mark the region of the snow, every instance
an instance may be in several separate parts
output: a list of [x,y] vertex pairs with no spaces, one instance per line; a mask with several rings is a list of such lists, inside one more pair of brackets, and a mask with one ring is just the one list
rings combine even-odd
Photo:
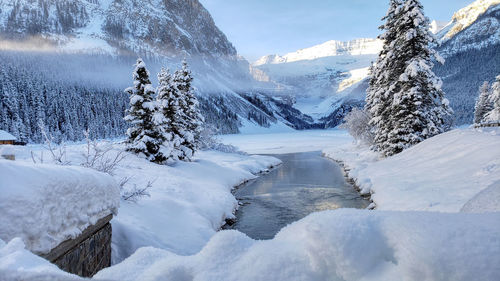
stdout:
[[262,126],[247,119],[242,119],[241,122],[242,126],[239,129],[241,134],[245,135],[252,134],[264,134],[268,133],[285,132],[291,132],[295,130],[279,121],[276,123],[271,123],[270,127],[267,128]]
[[265,64],[277,64],[294,62],[306,60],[314,60],[320,58],[342,55],[351,55],[355,56],[359,55],[376,54],[382,49],[382,41],[377,39],[362,38],[346,42],[332,40],[309,48],[301,49],[295,52],[289,53],[283,56],[275,55],[264,56],[255,62],[252,66],[259,66]]
[[[133,155],[128,155],[115,172],[115,180],[131,175],[130,184],[140,187],[149,181],[154,181],[149,195],[136,203],[122,202],[119,214],[113,220],[113,256],[115,265],[98,273],[93,279],[100,280],[371,280],[494,280],[500,275],[500,213],[498,209],[500,174],[500,129],[481,129],[461,128],[432,138],[389,159],[379,160],[377,154],[351,144],[353,139],[343,130],[277,132],[271,133],[222,136],[223,142],[232,144],[249,153],[274,154],[324,150],[324,155],[345,161],[360,185],[368,189],[377,205],[376,211],[343,209],[315,213],[282,229],[272,240],[257,241],[233,230],[216,232],[225,218],[231,217],[237,202],[230,191],[235,185],[256,177],[258,173],[280,163],[273,157],[230,154],[213,151],[199,152],[192,163],[178,163],[172,166],[157,165]],[[26,251],[18,238],[6,245],[0,240],[0,277],[14,275],[19,280],[26,276],[44,275],[45,279],[70,280],[68,275],[60,275],[47,263]],[[38,150],[36,146],[15,148],[22,162],[29,162],[29,150]],[[82,147],[78,145],[68,145],[68,158],[75,164]],[[123,144],[113,144],[117,150],[122,149]]]
[[0,160],[0,218],[0,238],[7,241],[20,236],[29,250],[40,253],[46,253],[67,239],[76,237],[90,225],[94,224],[100,219],[110,214],[116,214],[119,206],[119,189],[115,181],[110,176],[80,167],[66,167],[51,165],[37,165],[15,161]]
[[349,71],[350,77],[340,82],[339,87],[338,86],[337,93],[338,93],[342,92],[348,88],[360,82],[369,76],[369,67],[365,67],[365,68],[351,70]]
[[438,20],[434,20],[431,22],[430,29],[433,34],[437,34],[439,32],[448,24],[447,22],[437,21]]
[[5,141],[10,141],[14,140],[15,142],[16,138],[14,136],[7,132],[3,130],[0,130],[0,140]]
[[[25,280],[33,280],[36,278],[26,278],[28,277],[40,274],[47,276],[58,277],[57,280],[61,280],[60,278],[68,277],[68,279],[71,275],[60,270],[57,266],[25,249],[25,246],[21,238],[16,238],[7,243],[0,239],[0,280]],[[56,281],[56,278],[51,279]]]
[[149,246],[170,250],[178,254],[193,254],[199,251],[221,226],[226,218],[233,218],[233,212],[237,205],[237,201],[231,193],[232,188],[243,182],[255,178],[256,174],[280,163],[278,159],[271,157],[230,154],[212,151],[207,151],[195,154],[195,161],[190,163],[178,163],[173,166],[164,166],[153,164],[144,159],[129,157],[125,167],[120,167],[116,174],[117,178],[133,176],[130,183],[141,187],[145,185],[147,181],[152,181],[154,185],[149,189],[150,197],[144,198],[137,203],[123,203],[118,216],[112,221],[113,231],[113,262],[119,262],[133,253],[140,247]]
[[472,24],[483,14],[492,6],[500,4],[500,0],[477,0],[472,3],[466,7],[456,12],[453,16],[451,22],[439,31],[438,36],[442,37],[442,41],[446,41],[450,39],[457,34],[468,27]]
[[101,271],[93,278],[98,280],[102,278],[121,280],[300,280],[462,280],[495,280],[500,274],[500,223],[500,213],[480,214],[452,214],[421,212],[392,212],[344,209],[313,214],[281,230],[273,240],[256,241],[237,231],[223,231],[216,234],[198,254],[190,256],[181,256],[162,250],[144,247],[119,265]]
[[500,180],[500,129],[467,129],[454,130],[429,139],[395,156],[379,161],[378,156],[365,147],[356,147],[352,144],[325,149],[324,154],[331,158],[343,161],[350,170],[349,175],[356,179],[357,184],[364,193],[372,193],[371,197],[379,210],[413,210],[451,212],[458,212],[466,203],[480,192],[495,182]]
[[482,191],[464,205],[460,211],[463,212],[473,213],[492,212],[500,212],[500,181],[497,181]]
[[[237,202],[231,192],[234,187],[257,176],[256,175],[280,164],[280,160],[273,157],[223,153],[216,151],[201,151],[196,153],[192,163],[179,162],[170,166],[154,164],[142,157],[127,153],[125,158],[113,173],[113,178],[105,177],[113,182],[120,182],[129,177],[124,189],[143,188],[151,181],[151,187],[147,189],[149,196],[142,198],[136,203],[122,200],[118,214],[111,220],[113,231],[112,259],[114,263],[119,262],[135,252],[140,247],[151,246],[172,251],[177,254],[193,254],[199,251],[221,226],[226,218],[233,218],[233,212],[237,206]],[[25,167],[33,167],[33,177],[24,177],[23,181],[36,183],[38,172],[47,174],[44,182],[50,183],[52,178],[65,180],[65,174],[54,172],[60,169],[74,172],[74,179],[78,177],[78,173],[88,170],[74,166],[66,167],[42,165],[33,166],[30,151],[39,156],[44,147],[33,145],[23,147],[16,147],[16,162],[3,161],[0,170],[5,165],[9,169],[4,173],[11,173],[9,183],[15,178],[20,177],[21,171],[15,172],[17,166]],[[87,146],[79,144],[67,144],[66,149],[66,158],[74,165],[80,165],[84,160],[83,153]],[[110,143],[112,149],[110,157],[125,149],[125,143]],[[20,223],[13,220],[4,223],[0,216],[0,225],[7,224],[13,228]],[[34,226],[34,230],[44,227],[48,228],[52,224],[48,223]],[[4,195],[0,199],[0,213],[6,213],[3,209]],[[81,198],[93,198],[95,195],[81,194]],[[25,219],[37,223],[33,218],[26,215]],[[17,236],[5,237],[0,235],[6,241]],[[2,176],[0,191],[5,186]],[[27,193],[34,199],[39,195]],[[22,194],[24,191],[18,190],[15,194]],[[75,179],[72,186],[80,183]],[[74,211],[70,208],[66,207],[68,212]],[[54,204],[49,204],[47,210]],[[4,229],[0,228],[0,234]]]
[[279,132],[264,134],[252,134],[226,135],[221,137],[223,142],[237,147],[243,151],[252,154],[282,154],[304,152],[320,151],[326,147],[341,145],[352,142],[352,138],[348,135],[346,131],[335,129],[330,130],[311,130],[305,131]]

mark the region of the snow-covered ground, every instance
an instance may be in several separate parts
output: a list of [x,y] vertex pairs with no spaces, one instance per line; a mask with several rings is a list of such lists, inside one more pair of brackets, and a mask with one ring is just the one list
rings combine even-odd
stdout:
[[[500,181],[500,129],[466,129],[454,130],[427,140],[395,156],[379,161],[377,155],[365,147],[357,147],[351,144],[339,147],[326,148],[323,153],[333,159],[342,160],[350,171],[349,175],[356,180],[358,186],[366,193],[372,193],[372,199],[376,204],[378,210],[415,210],[449,212],[457,212],[471,199],[483,190]],[[499,211],[500,202],[493,202]]]
[[[236,202],[230,191],[233,185],[253,177],[255,173],[277,163],[275,158],[227,154],[210,151],[200,153],[195,163],[180,163],[172,167],[157,166],[135,157],[130,158],[114,173],[117,179],[134,172],[140,176],[132,178],[131,184],[143,184],[150,180],[155,180],[150,192],[151,196],[136,203],[123,202],[118,215],[113,221],[115,248],[124,251],[113,253],[117,261],[145,245],[124,261],[98,273],[93,279],[102,280],[350,280],[497,280],[500,275],[500,213],[498,209],[500,174],[500,129],[473,129],[463,128],[446,133],[428,140],[392,158],[381,160],[374,154],[353,145],[352,138],[342,130],[310,131],[224,136],[223,141],[237,146],[248,153],[275,154],[323,150],[326,156],[345,161],[360,186],[371,193],[377,205],[377,211],[343,209],[313,214],[283,229],[272,240],[256,241],[237,231],[214,232],[226,216],[230,216]],[[17,239],[7,244],[0,242],[0,276],[17,277],[21,273],[33,276],[49,265],[29,255]]]
[[395,280],[464,280],[496,280],[500,274],[500,213],[482,214],[452,214],[417,212],[390,212],[344,209],[313,214],[281,230],[273,240],[256,241],[237,231],[223,231],[214,236],[201,252],[193,256],[181,256],[153,248],[143,248],[119,265],[103,270],[93,277],[123,280],[284,280]]
[[[178,254],[193,254],[198,252],[216,232],[224,222],[225,218],[231,218],[238,203],[231,192],[232,188],[245,181],[255,178],[258,173],[280,164],[280,160],[272,157],[225,153],[214,151],[201,151],[196,156],[195,161],[188,163],[181,162],[170,166],[155,164],[131,154],[127,154],[112,174],[117,183],[128,177],[129,179],[124,189],[145,188],[150,181],[152,186],[147,189],[149,196],[144,197],[135,203],[122,200],[118,215],[112,219],[113,235],[113,263],[119,262],[133,253],[140,247],[149,246],[166,249]],[[25,147],[14,147],[16,162],[0,161],[7,173],[12,172],[11,178],[23,178],[19,174],[24,172],[15,168],[21,166],[32,167],[27,169],[37,170],[41,165],[33,165],[30,151],[34,151],[35,159],[39,159],[43,152],[45,162],[51,162],[49,153],[40,146],[29,146]],[[66,145],[66,155],[63,159],[71,165],[78,165],[84,161],[84,153],[86,148],[84,144]],[[122,144],[110,144],[113,148],[107,156],[111,158],[125,148]],[[79,167],[61,167],[60,171],[83,169]],[[19,184],[32,184],[33,179],[27,177]],[[5,182],[3,177],[0,186],[10,186],[11,181]],[[53,174],[59,174],[56,170]]]
[[253,134],[245,135],[241,134],[235,135],[227,135],[222,137],[223,142],[237,147],[241,150],[251,154],[280,154],[304,152],[321,151],[327,147],[335,147],[352,143],[352,137],[346,131],[342,130],[333,129],[331,130],[321,130],[299,131],[276,133],[270,132],[266,134]]

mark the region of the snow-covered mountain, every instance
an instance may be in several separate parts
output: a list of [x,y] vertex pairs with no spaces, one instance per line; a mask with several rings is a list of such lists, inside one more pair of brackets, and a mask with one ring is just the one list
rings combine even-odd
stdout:
[[299,50],[282,56],[276,55],[264,56],[252,64],[254,68],[266,74],[267,77],[283,86],[281,93],[293,96],[295,100],[295,106],[305,113],[319,119],[329,114],[337,108],[332,106],[336,103],[340,107],[339,100],[348,95],[358,96],[359,92],[356,86],[368,76],[368,70],[371,62],[375,60],[382,46],[382,41],[375,39],[358,39],[349,42],[331,41],[309,48]]
[[477,0],[471,4],[466,7],[461,9],[454,14],[450,23],[440,30],[438,36],[444,41],[448,40],[452,38],[457,34],[472,25],[482,15],[492,6],[500,4],[500,0]]
[[475,101],[478,95],[478,89],[484,81],[492,82],[496,76],[500,74],[500,0],[478,0],[455,13],[450,23],[436,35],[442,44],[437,48],[439,52],[446,60],[445,65],[436,65],[434,70],[443,80],[443,89],[454,110],[457,124],[470,124],[473,119],[473,113]]
[[180,55],[202,55],[236,57],[236,50],[226,37],[215,25],[208,11],[196,0],[57,0],[5,0],[0,3],[0,29],[4,37],[11,38],[25,38],[30,35],[39,35],[56,41],[62,48],[84,50],[89,49],[110,52],[130,52],[156,56],[163,55],[171,56]]
[[451,21],[436,34],[443,46],[439,49],[442,56],[447,57],[457,53],[473,49],[477,50],[500,43],[500,20],[499,16],[500,10],[500,0],[477,0],[468,6],[460,10],[454,14]]
[[258,66],[266,64],[277,64],[308,60],[314,60],[320,58],[335,56],[348,55],[354,56],[361,55],[370,55],[376,53],[381,49],[382,43],[381,41],[372,39],[359,39],[351,41],[345,42],[332,40],[319,45],[289,53],[283,56],[273,55],[265,56],[256,61],[253,65]]
[[[198,0],[1,0],[0,5],[0,52],[38,51],[46,51],[65,54],[64,59],[69,61],[56,70],[65,76],[69,73],[92,76],[83,83],[88,87],[96,78],[116,88],[126,87],[130,82],[130,72],[137,56],[144,57],[152,73],[152,82],[156,80],[154,75],[162,65],[175,69],[183,58],[187,59],[194,73],[195,83],[206,118],[223,133],[237,132],[240,125],[250,122],[266,127],[279,121],[259,106],[244,98],[243,94],[255,88],[264,88],[275,87],[264,82],[258,82],[252,76],[259,72],[250,72],[250,65],[245,59],[238,55],[236,49],[215,24],[210,14]],[[13,67],[20,68],[47,60],[28,57],[22,60],[34,60],[20,64],[12,60]],[[80,56],[78,61],[91,62],[85,65],[74,63],[68,53]],[[89,59],[81,58],[82,54],[90,56]],[[106,56],[121,63],[110,61]],[[44,67],[35,67],[43,71]],[[13,73],[21,71],[13,69]]]
[[[283,92],[295,97],[295,107],[333,127],[353,105],[362,105],[367,87],[368,69],[371,63],[375,61],[382,45],[381,41],[373,39],[360,39],[349,42],[330,41],[323,44],[284,55],[273,55],[265,56],[253,63],[253,67],[266,75],[258,75],[279,83]],[[441,44],[435,48],[447,59],[444,65],[436,64],[435,71],[444,81],[443,88],[455,111],[456,124],[472,123],[473,110],[478,88],[485,81],[492,81],[500,72],[500,0],[477,0],[454,14],[452,20],[448,23],[433,21],[430,28]]]
[[[70,52],[108,54],[116,56],[140,56],[169,64],[177,64],[182,58],[187,57],[198,74],[199,87],[217,84],[212,82],[213,79],[230,88],[234,88],[243,81],[249,82],[251,78],[248,69],[248,63],[239,57],[235,48],[217,27],[208,11],[196,0],[5,0],[0,2],[0,36],[4,46],[9,46],[4,42],[20,41],[26,44],[16,44],[16,49],[25,48],[39,50],[41,40],[56,50]],[[229,83],[237,79],[239,83]]]

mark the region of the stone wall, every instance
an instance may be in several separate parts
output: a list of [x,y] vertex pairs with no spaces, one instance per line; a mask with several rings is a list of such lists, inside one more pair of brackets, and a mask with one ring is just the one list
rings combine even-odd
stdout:
[[112,214],[98,221],[95,225],[89,227],[77,238],[65,241],[55,248],[49,253],[41,256],[49,260],[63,270],[84,277],[91,277],[100,270],[111,265],[111,244],[112,230],[110,222]]

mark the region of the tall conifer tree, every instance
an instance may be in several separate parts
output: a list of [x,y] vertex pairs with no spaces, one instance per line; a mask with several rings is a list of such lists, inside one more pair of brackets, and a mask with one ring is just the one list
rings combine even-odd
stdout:
[[[382,96],[382,113],[374,114],[372,122],[375,126],[375,149],[379,151],[385,156],[391,156],[428,138],[444,132],[451,126],[451,116],[452,112],[441,88],[442,82],[432,71],[434,59],[441,61],[440,56],[429,47],[435,40],[429,29],[429,20],[423,15],[423,7],[418,0],[407,0],[395,9],[394,16],[387,18],[386,26],[397,29],[385,57],[386,63],[376,66],[386,70],[379,74],[382,78],[374,76],[372,79],[382,80],[381,84],[373,83],[376,90],[372,92],[370,98],[372,99]],[[393,5],[391,2],[390,12]]]
[[128,141],[128,150],[137,153],[143,153],[151,162],[161,163],[165,160],[165,156],[160,151],[163,141],[161,132],[153,120],[153,115],[155,108],[155,103],[153,99],[155,92],[151,84],[146,66],[142,59],[138,59],[133,75],[134,82],[134,86],[125,90],[130,96],[130,106],[126,113],[125,120],[132,124],[127,131]]
[[184,160],[190,160],[195,152],[199,149],[202,128],[204,120],[199,108],[199,103],[193,92],[192,83],[193,79],[187,63],[184,59],[181,69],[175,72],[174,79],[174,83],[178,93],[179,100],[178,104],[181,110],[184,121],[181,125],[183,126],[179,131],[183,138],[182,150],[184,153]]
[[396,26],[396,19],[401,11],[402,0],[390,0],[389,8],[385,17],[381,19],[386,22],[379,28],[385,31],[378,38],[384,42],[383,47],[376,62],[370,69],[371,77],[367,94],[365,110],[371,117],[369,124],[374,130],[374,144],[373,149],[379,151],[383,150],[384,145],[387,141],[387,136],[390,129],[390,108],[395,89],[394,82],[402,73],[402,62],[397,60],[394,53],[394,44],[398,34],[398,26]]

